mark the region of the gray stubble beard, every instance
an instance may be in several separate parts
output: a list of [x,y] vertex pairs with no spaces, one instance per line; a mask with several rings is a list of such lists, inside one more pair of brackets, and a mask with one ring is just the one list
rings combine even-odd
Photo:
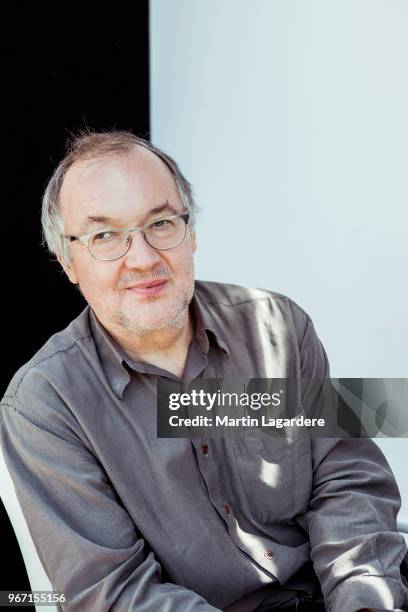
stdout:
[[186,294],[178,301],[177,306],[173,315],[171,318],[163,318],[158,322],[149,325],[129,317],[122,311],[114,313],[113,322],[128,332],[141,336],[146,335],[155,331],[175,329],[179,329],[183,326],[185,318],[185,313],[188,308],[193,296],[194,290],[194,277],[193,279],[191,289],[188,294]]

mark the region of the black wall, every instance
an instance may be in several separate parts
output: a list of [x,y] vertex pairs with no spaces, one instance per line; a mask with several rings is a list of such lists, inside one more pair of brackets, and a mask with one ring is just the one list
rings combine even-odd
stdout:
[[[41,198],[46,182],[63,154],[65,141],[71,130],[87,127],[98,129],[129,129],[139,136],[149,137],[148,30],[148,0],[138,0],[134,2],[12,2],[2,9],[2,76],[3,88],[2,155],[3,175],[1,201],[3,239],[1,321],[3,325],[2,341],[1,396],[14,372],[33,355],[52,334],[66,326],[85,307],[85,302],[41,244],[40,218]],[[30,590],[29,584],[14,535],[3,506],[0,504],[0,536],[4,562],[1,575],[0,590]]]

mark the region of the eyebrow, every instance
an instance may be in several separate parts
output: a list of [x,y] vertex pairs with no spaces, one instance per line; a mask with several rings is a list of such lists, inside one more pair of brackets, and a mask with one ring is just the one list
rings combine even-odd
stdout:
[[[111,217],[100,215],[89,215],[84,221],[82,225],[82,230],[86,230],[90,226],[96,224],[103,224],[109,226],[120,226],[120,221]],[[173,205],[168,202],[151,209],[145,216],[144,219],[147,220],[150,216],[164,212],[168,211],[174,214],[181,213]],[[144,225],[143,221],[140,225]]]

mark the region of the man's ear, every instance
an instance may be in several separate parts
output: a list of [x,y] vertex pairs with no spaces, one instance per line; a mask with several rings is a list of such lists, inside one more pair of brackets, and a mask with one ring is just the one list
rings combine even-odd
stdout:
[[71,263],[68,263],[64,258],[59,255],[57,255],[57,259],[67,275],[71,283],[76,284],[78,284],[78,279],[74,268],[71,261]]
[[191,235],[191,244],[193,253],[195,253],[197,249],[197,247],[196,234],[194,229],[190,229]]

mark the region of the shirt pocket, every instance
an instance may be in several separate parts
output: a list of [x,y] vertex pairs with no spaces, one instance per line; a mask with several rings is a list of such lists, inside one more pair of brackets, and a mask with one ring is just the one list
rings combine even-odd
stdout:
[[241,436],[234,437],[233,444],[237,473],[235,493],[242,510],[250,516],[254,515],[263,523],[281,523],[286,521],[290,524],[296,515],[302,514],[307,510],[312,488],[312,468],[310,446],[310,441],[308,437],[273,436],[260,430],[248,430]]

